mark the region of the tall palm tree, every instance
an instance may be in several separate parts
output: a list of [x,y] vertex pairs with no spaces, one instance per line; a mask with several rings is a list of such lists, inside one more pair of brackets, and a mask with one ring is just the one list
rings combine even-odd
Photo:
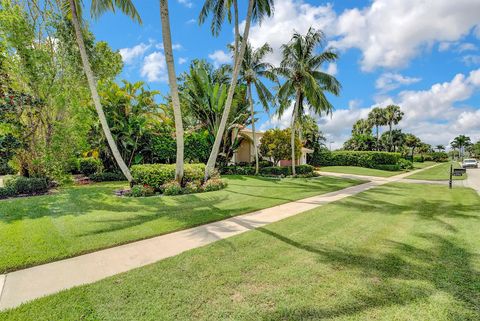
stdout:
[[442,152],[445,151],[445,146],[443,145],[436,145],[436,148],[438,152]]
[[460,136],[455,137],[451,145],[453,148],[454,146],[459,149],[459,154],[460,158],[463,158],[464,154],[464,149],[472,144],[471,142],[471,138],[467,136],[463,135],[458,135]]
[[379,140],[379,127],[387,125],[387,121],[386,117],[385,110],[379,107],[374,107],[370,112],[368,116],[368,118],[376,128],[376,135],[377,145],[376,150],[379,150],[380,143]]
[[413,162],[414,153],[416,148],[420,146],[422,142],[421,141],[419,138],[412,134],[406,134],[405,137],[405,145],[410,148],[411,148],[411,159]]
[[355,122],[352,128],[352,135],[372,135],[372,124],[370,120],[368,119],[360,119],[356,122]]
[[[238,13],[238,9],[236,0],[206,0],[205,4],[200,14],[199,21],[205,21],[206,16],[211,13],[213,14],[212,23],[216,21],[215,25],[217,29],[212,28],[212,31],[216,30],[220,30],[224,20],[226,12],[230,12],[232,4],[235,11],[235,28],[236,32],[235,39],[235,47],[234,64],[230,86],[228,91],[227,98],[221,121],[215,139],[205,171],[205,181],[209,178],[214,169],[227,122],[230,114],[234,95],[243,58],[246,48],[252,20],[260,22],[265,15],[271,16],[273,9],[273,0],[249,0],[243,36],[240,44]],[[215,7],[220,10],[214,11]]]
[[245,52],[240,73],[240,77],[247,85],[247,94],[250,107],[253,144],[254,145],[255,167],[255,173],[258,174],[259,170],[259,163],[258,150],[256,142],[255,119],[252,85],[254,86],[258,97],[261,104],[267,112],[269,109],[269,103],[273,101],[273,96],[272,94],[262,81],[262,78],[266,78],[272,81],[278,82],[277,78],[273,70],[274,66],[264,61],[265,56],[273,50],[268,44],[266,44],[254,50],[248,42]]
[[172,101],[175,122],[176,138],[176,168],[175,179],[180,183],[182,182],[184,170],[184,132],[181,111],[180,101],[176,76],[174,62],[170,26],[169,12],[168,5],[168,0],[160,0],[160,11],[162,27],[162,35],[169,80],[170,94]]
[[[101,123],[103,131],[113,155],[122,172],[130,183],[133,183],[133,178],[119,151],[111,132],[98,94],[96,81],[89,60],[86,50],[82,30],[81,6],[79,0],[68,0],[68,2],[63,2],[64,7],[71,18],[72,23],[74,27],[76,39],[78,45],[83,67],[95,107]],[[91,16],[98,17],[103,13],[107,11],[114,11],[116,6],[124,13],[136,21],[141,23],[140,17],[136,9],[130,0],[92,0],[91,7]]]
[[322,64],[326,62],[335,62],[338,58],[338,54],[328,50],[324,51],[319,54],[314,53],[318,45],[323,45],[325,39],[323,33],[312,28],[311,27],[304,36],[296,32],[289,43],[282,46],[282,50],[283,58],[280,67],[275,68],[275,72],[286,80],[284,84],[280,86],[278,93],[278,97],[281,103],[278,111],[278,115],[282,115],[288,107],[287,101],[291,98],[295,96],[295,102],[292,114],[291,127],[292,169],[292,174],[296,175],[295,166],[296,157],[295,152],[295,127],[297,123],[297,119],[301,120],[305,110],[304,101],[308,103],[310,110],[319,115],[324,113],[328,114],[334,109],[323,92],[329,92],[335,95],[339,94],[341,87],[340,83],[335,77],[320,70]]
[[397,125],[403,118],[404,114],[400,109],[400,107],[396,105],[388,105],[385,109],[385,115],[386,121],[389,127],[389,150],[390,152],[393,148],[393,140],[392,129],[393,125]]

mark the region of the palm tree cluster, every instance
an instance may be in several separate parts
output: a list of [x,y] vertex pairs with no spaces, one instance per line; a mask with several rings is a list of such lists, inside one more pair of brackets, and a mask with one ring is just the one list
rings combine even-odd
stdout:
[[465,157],[465,152],[471,148],[474,144],[472,143],[471,138],[465,135],[460,135],[456,137],[455,137],[450,144],[451,148],[453,149],[454,155],[458,155],[459,158],[462,159]]

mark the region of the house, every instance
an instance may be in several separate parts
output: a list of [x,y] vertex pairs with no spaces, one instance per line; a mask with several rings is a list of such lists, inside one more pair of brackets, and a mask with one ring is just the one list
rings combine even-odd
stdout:
[[[243,128],[239,130],[238,134],[242,139],[238,149],[237,149],[232,158],[232,163],[236,164],[246,162],[255,162],[253,135],[251,130],[247,128]],[[307,164],[307,154],[313,153],[313,150],[306,148],[302,147],[300,157],[298,157],[296,161],[296,165],[302,165]],[[264,132],[260,131],[255,131],[256,141],[255,143],[258,149],[259,148]],[[290,166],[292,161],[288,160],[281,160],[278,165],[283,166]]]

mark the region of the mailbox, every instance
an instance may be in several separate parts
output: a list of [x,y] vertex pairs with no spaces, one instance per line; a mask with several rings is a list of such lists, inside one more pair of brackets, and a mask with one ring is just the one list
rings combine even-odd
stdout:
[[454,169],[453,170],[453,176],[461,176],[466,173],[466,169],[464,168],[456,168]]

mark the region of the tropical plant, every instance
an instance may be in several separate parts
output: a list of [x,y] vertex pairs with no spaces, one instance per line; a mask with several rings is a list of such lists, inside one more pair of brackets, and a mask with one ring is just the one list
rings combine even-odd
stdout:
[[387,125],[387,120],[385,111],[386,110],[379,107],[374,107],[370,112],[368,116],[368,118],[371,122],[376,128],[376,139],[377,145],[376,150],[380,150],[379,129],[380,126],[384,126]]
[[[92,98],[106,138],[115,159],[122,172],[130,183],[134,180],[119,151],[116,143],[111,133],[107,120],[100,101],[100,97],[98,93],[95,79],[86,50],[82,28],[81,3],[76,0],[68,0],[68,8],[67,5],[67,0],[65,0],[64,5],[65,11],[71,19],[75,32],[76,39],[80,54],[84,71],[87,79]],[[107,11],[114,11],[117,7],[124,13],[133,19],[141,23],[140,17],[131,0],[92,0],[91,7],[91,15],[96,18]]]
[[272,48],[267,44],[266,44],[254,50],[249,42],[247,44],[240,72],[240,79],[247,84],[247,94],[250,107],[252,134],[255,162],[255,174],[258,174],[259,170],[259,160],[255,126],[255,118],[254,103],[252,85],[254,86],[260,103],[265,111],[269,112],[269,103],[273,102],[274,98],[272,94],[262,81],[262,77],[275,82],[279,82],[273,70],[273,65],[264,61],[266,55],[272,52]]
[[[280,160],[292,160],[293,164],[293,160],[290,158],[292,154],[291,151],[290,139],[291,135],[291,130],[287,128],[283,130],[277,129],[273,129],[267,130],[264,134],[261,139],[260,151],[263,156],[269,158],[273,161],[274,166],[277,166]],[[301,143],[299,138],[295,135],[295,153],[298,154],[301,152]]]
[[406,134],[405,137],[405,146],[406,146],[411,149],[411,157],[413,160],[414,153],[416,148],[420,146],[421,142],[421,141],[419,138],[412,134]]
[[289,106],[288,102],[290,98],[295,97],[295,102],[293,109],[291,123],[291,144],[292,174],[295,175],[295,162],[296,158],[295,147],[295,129],[298,120],[303,120],[300,116],[305,114],[305,109],[304,102],[308,103],[310,111],[318,115],[325,114],[329,114],[334,108],[325,95],[325,92],[329,92],[335,95],[339,94],[341,86],[337,79],[333,76],[320,70],[323,63],[336,61],[338,58],[337,54],[329,50],[316,54],[315,51],[319,45],[324,45],[324,38],[323,32],[310,28],[304,36],[296,32],[289,43],[282,46],[282,50],[283,58],[280,67],[274,69],[279,76],[285,78],[285,82],[281,86],[278,91],[278,96],[280,103],[278,114],[283,115]]
[[344,143],[343,147],[345,150],[358,151],[372,151],[375,145],[375,138],[370,134],[353,134],[351,138]]
[[465,153],[465,148],[471,145],[471,138],[467,136],[463,135],[458,135],[460,136],[455,137],[451,144],[452,148],[456,148],[459,150],[459,154],[460,158],[463,158]]
[[436,145],[436,148],[438,152],[442,152],[446,150],[444,149],[446,149],[444,145]]
[[400,109],[400,107],[395,105],[388,105],[385,109],[385,115],[386,123],[388,124],[389,128],[389,135],[390,139],[389,144],[389,149],[387,150],[391,151],[394,147],[393,142],[393,138],[392,129],[393,125],[397,125],[403,118],[404,114]]
[[[225,12],[228,12],[231,7],[228,3],[232,3],[235,11],[235,50],[233,71],[229,88],[226,99],[225,106],[209,159],[205,171],[205,181],[209,178],[214,169],[226,127],[227,122],[230,114],[241,65],[246,48],[252,20],[257,21],[261,21],[264,16],[272,14],[273,8],[273,0],[249,0],[245,24],[244,32],[241,44],[239,42],[240,37],[239,32],[238,9],[236,0],[231,1],[227,0],[225,5],[221,4],[226,2],[222,0],[207,0],[200,14],[199,22],[202,22],[209,13],[213,13],[213,21],[217,21],[215,25],[219,31],[225,16]],[[214,8],[219,8],[220,10],[214,12]]]
[[372,124],[370,120],[368,119],[359,119],[359,120],[355,122],[352,128],[352,135],[372,135]]
[[176,172],[175,179],[178,183],[182,183],[184,168],[184,132],[181,112],[180,101],[174,63],[171,35],[168,4],[168,0],[160,0],[160,5],[162,28],[162,33],[165,56],[167,66],[170,90],[170,95],[172,102],[175,122],[176,140]]

